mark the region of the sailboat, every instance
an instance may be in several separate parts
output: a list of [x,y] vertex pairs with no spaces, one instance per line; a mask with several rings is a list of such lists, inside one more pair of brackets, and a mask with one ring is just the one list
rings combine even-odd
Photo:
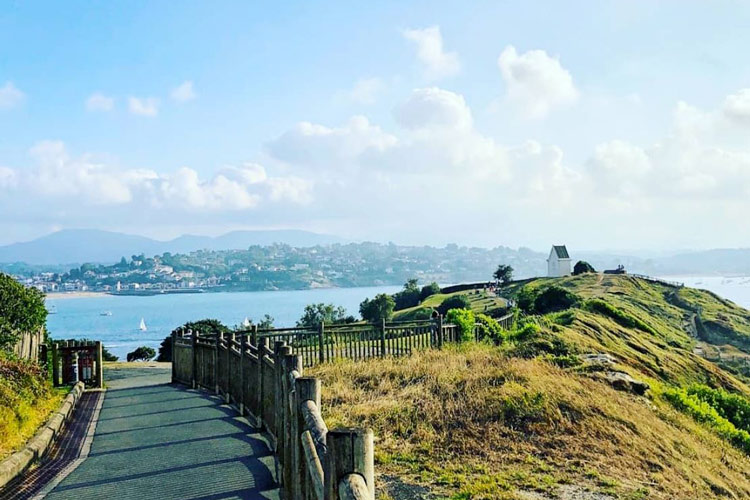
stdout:
[[242,326],[246,328],[248,328],[250,327],[252,323],[250,321],[248,317],[245,317],[245,318],[242,323]]
[[142,331],[146,331],[147,329],[144,319],[145,318],[141,318],[140,325],[139,324],[139,329]]

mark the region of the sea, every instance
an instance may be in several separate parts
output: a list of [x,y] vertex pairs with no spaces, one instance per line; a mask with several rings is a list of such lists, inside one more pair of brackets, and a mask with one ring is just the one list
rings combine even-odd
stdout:
[[[47,327],[52,339],[80,339],[101,340],[106,348],[123,361],[127,354],[142,345],[157,349],[162,340],[170,334],[172,330],[186,322],[209,318],[216,319],[229,326],[239,325],[247,318],[258,322],[266,313],[274,318],[276,327],[292,327],[302,315],[305,306],[314,303],[331,303],[345,308],[348,314],[359,316],[359,303],[380,293],[394,293],[402,288],[397,286],[314,289],[294,291],[230,292],[218,293],[170,294],[147,296],[116,296],[103,294],[94,296],[47,298],[46,303],[48,310],[56,311],[48,316]],[[139,329],[142,318],[146,328],[145,332]]]

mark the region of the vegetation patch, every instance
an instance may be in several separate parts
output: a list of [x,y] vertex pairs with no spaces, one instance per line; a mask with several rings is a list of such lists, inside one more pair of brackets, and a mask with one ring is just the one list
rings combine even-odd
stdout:
[[584,306],[587,310],[608,316],[624,327],[633,328],[637,328],[649,333],[656,334],[656,331],[647,324],[636,317],[600,299],[591,299],[585,302]]

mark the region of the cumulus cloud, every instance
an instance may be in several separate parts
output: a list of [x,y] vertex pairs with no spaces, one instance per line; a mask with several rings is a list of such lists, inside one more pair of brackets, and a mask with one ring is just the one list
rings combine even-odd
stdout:
[[152,117],[158,115],[159,99],[151,97],[145,98],[131,97],[128,98],[128,106],[130,113],[142,116],[147,116]]
[[171,95],[172,99],[178,102],[186,102],[195,99],[197,95],[194,90],[192,81],[186,81],[181,84],[172,90]]
[[427,78],[434,80],[455,75],[460,72],[461,66],[457,52],[446,52],[443,47],[443,41],[441,32],[439,26],[433,26],[422,29],[408,29],[403,31],[403,36],[408,40],[415,43],[417,50],[417,56],[419,60],[424,66]]
[[396,118],[399,123],[406,128],[411,129],[430,128],[434,127],[441,128],[445,127],[459,129],[466,129],[472,127],[472,117],[471,112],[462,95],[435,87],[430,88],[416,89],[405,103],[396,109]]
[[723,111],[726,116],[730,118],[745,122],[750,124],[750,88],[746,88],[727,96],[724,102]]
[[11,108],[17,106],[24,100],[25,94],[17,88],[15,86],[11,81],[7,81],[4,86],[0,87],[0,109],[5,108]]
[[531,50],[520,55],[513,46],[507,46],[502,52],[498,59],[502,77],[506,85],[506,98],[520,109],[523,114],[530,118],[542,118],[554,109],[571,104],[578,99],[579,93],[574,84],[571,74],[560,63],[558,59],[551,57],[543,50]]
[[106,112],[110,111],[114,109],[114,98],[106,96],[102,94],[97,92],[88,97],[85,103],[85,106],[88,111],[93,111]]
[[379,94],[381,93],[384,88],[384,82],[379,78],[364,78],[357,81],[352,89],[348,93],[349,99],[354,102],[360,104],[370,105],[375,103]]

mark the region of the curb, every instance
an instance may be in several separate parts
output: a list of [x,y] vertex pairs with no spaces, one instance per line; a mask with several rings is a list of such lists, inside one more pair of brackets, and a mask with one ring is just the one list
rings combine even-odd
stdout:
[[23,449],[15,453],[0,463],[0,488],[21,474],[34,462],[42,458],[50,446],[57,438],[66,421],[70,418],[71,414],[84,390],[83,382],[77,382],[73,387],[64,400],[59,410],[54,413],[45,424],[26,444]]

